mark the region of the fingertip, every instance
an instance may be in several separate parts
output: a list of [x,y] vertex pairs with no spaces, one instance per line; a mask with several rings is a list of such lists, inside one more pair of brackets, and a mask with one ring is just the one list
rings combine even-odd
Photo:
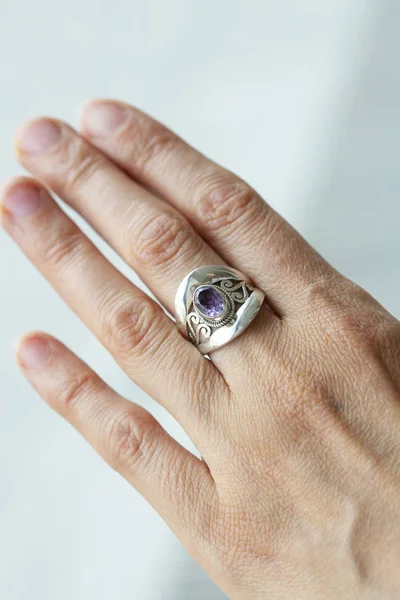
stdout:
[[19,159],[24,155],[38,155],[48,150],[58,142],[61,136],[61,128],[59,123],[54,119],[46,117],[35,118],[24,123],[17,129],[14,140],[14,147],[17,158]]
[[14,343],[14,346],[17,362],[21,369],[25,371],[30,370],[34,370],[42,368],[47,364],[51,353],[51,338],[42,332],[29,332],[17,338]]
[[80,111],[80,125],[83,132],[91,137],[106,137],[113,134],[126,124],[128,117],[127,107],[118,101],[96,98],[84,102]]
[[0,215],[3,219],[6,216],[23,217],[28,216],[35,212],[40,207],[41,194],[44,190],[38,182],[30,178],[21,176],[16,176],[3,183],[0,187]]

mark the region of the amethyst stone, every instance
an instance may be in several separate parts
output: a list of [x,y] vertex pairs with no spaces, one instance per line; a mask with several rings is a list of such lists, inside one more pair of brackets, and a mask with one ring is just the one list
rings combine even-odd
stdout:
[[214,287],[205,285],[197,288],[194,294],[194,304],[197,310],[205,317],[209,319],[214,319],[219,317],[226,311],[226,306],[223,294]]

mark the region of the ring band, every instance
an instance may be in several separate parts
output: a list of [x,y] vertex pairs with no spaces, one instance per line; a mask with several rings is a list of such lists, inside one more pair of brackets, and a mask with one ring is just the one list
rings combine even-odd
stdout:
[[254,287],[246,276],[234,269],[225,266],[211,265],[197,268],[188,274],[179,285],[175,299],[175,313],[177,326],[182,335],[194,343],[203,355],[209,354],[213,351],[224,346],[245,331],[259,311],[266,295],[259,289]]

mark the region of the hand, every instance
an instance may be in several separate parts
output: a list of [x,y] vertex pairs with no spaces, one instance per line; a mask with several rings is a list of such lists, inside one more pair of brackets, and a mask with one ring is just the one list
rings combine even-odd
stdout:
[[[129,481],[153,505],[200,564],[232,599],[396,599],[400,597],[400,333],[398,322],[364,291],[340,275],[244,182],[199,154],[168,130],[134,108],[118,103],[96,101],[84,107],[81,136],[61,121],[42,119],[26,124],[17,134],[18,157],[36,179],[16,178],[2,190],[2,222],[5,229],[60,294],[112,354],[127,374],[181,423],[204,459],[198,459],[172,439],[144,409],[120,397],[60,342],[42,333],[31,333],[20,341],[18,356],[23,372],[46,401],[86,437],[106,461]],[[188,272],[201,265],[227,264],[244,272],[266,293],[272,312],[263,307],[247,331],[207,359],[177,331],[175,324],[159,306],[118,272],[58,206],[45,189],[50,188],[89,222],[135,270],[171,314],[177,285]]]

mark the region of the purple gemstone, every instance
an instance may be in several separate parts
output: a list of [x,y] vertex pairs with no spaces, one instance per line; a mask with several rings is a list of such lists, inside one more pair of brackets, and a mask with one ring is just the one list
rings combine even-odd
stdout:
[[195,289],[194,300],[194,304],[198,311],[207,318],[216,318],[222,315],[225,310],[225,303],[223,295],[215,288],[210,286],[202,286]]

